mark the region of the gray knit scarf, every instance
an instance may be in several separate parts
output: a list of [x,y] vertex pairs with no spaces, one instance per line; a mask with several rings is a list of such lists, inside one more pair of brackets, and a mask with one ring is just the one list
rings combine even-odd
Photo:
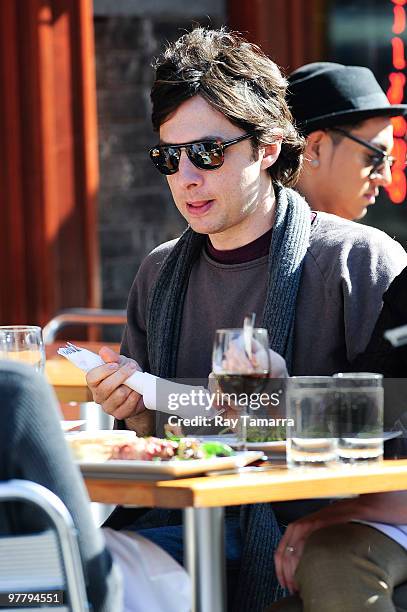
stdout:
[[[309,242],[311,222],[310,209],[304,200],[295,191],[276,185],[276,214],[270,247],[267,286],[267,296],[261,323],[268,329],[271,348],[286,358],[288,372],[292,366],[293,332],[297,294],[300,282],[303,262]],[[152,374],[165,378],[175,378],[183,307],[191,270],[204,247],[206,236],[198,234],[187,228],[163,263],[160,273],[150,296],[147,314],[148,356]],[[268,604],[282,596],[284,592],[278,584],[275,574],[273,555],[281,535],[271,504],[258,504],[241,507],[241,526],[244,540],[239,583],[234,602],[230,608],[234,612],[262,612]]]

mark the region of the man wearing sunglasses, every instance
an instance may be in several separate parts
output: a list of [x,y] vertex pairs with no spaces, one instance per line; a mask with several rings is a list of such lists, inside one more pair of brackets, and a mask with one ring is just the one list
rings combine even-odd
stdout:
[[328,212],[351,220],[364,218],[368,207],[374,204],[380,188],[391,184],[391,169],[394,159],[391,155],[393,144],[393,129],[390,118],[406,113],[406,105],[391,105],[369,68],[325,62],[316,62],[297,69],[289,77],[289,87],[288,102],[300,132],[307,137],[303,168],[296,188],[306,199],[312,209]]
[[[86,377],[96,402],[116,418],[116,426],[134,429],[140,434],[162,432],[165,416],[145,410],[141,397],[122,383],[138,367],[164,378],[207,378],[211,371],[211,353],[216,328],[241,327],[246,313],[257,312],[257,322],[268,329],[271,348],[285,358],[290,374],[329,374],[344,369],[351,359],[365,348],[380,309],[382,293],[407,262],[407,256],[401,246],[377,229],[364,227],[330,215],[312,215],[304,199],[292,189],[301,169],[303,141],[295,129],[285,100],[286,82],[276,65],[259,50],[236,34],[197,28],[169,46],[156,63],[156,76],[151,93],[153,125],[158,134],[158,142],[150,151],[150,157],[159,172],[166,176],[175,204],[189,226],[180,238],[159,246],[143,261],[129,295],[128,321],[119,356],[105,348],[100,352],[107,364],[91,370]],[[226,515],[226,550],[229,579],[235,569],[235,584],[229,581],[230,610],[260,612],[281,593],[275,576],[273,554],[281,534],[271,505],[252,505]],[[140,515],[140,511],[117,509],[108,526],[132,525],[182,561],[181,518],[175,511],[156,510]]]

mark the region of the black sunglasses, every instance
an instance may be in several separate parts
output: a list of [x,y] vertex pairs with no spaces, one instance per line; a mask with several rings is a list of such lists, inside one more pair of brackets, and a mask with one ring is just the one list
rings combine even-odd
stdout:
[[338,132],[342,134],[346,137],[355,142],[367,148],[375,153],[371,158],[372,165],[372,169],[369,175],[369,177],[383,170],[384,165],[386,161],[390,168],[391,168],[395,161],[396,161],[394,157],[386,153],[381,149],[373,145],[369,142],[363,139],[358,137],[347,131],[341,128],[329,128],[333,131]]
[[170,175],[176,173],[179,168],[179,163],[182,149],[184,148],[189,159],[197,168],[205,170],[213,170],[221,167],[224,162],[224,150],[228,147],[246,139],[252,138],[252,134],[245,134],[237,138],[226,141],[208,140],[176,145],[158,145],[149,150],[150,157],[154,164],[161,173],[165,175]]

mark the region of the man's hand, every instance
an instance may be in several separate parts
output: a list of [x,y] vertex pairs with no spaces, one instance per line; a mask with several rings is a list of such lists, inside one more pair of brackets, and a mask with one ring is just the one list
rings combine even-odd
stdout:
[[297,591],[298,587],[295,580],[295,573],[300,560],[308,537],[316,530],[336,524],[345,523],[354,520],[376,521],[391,524],[405,524],[407,520],[406,506],[407,502],[407,491],[395,491],[382,493],[365,494],[355,498],[339,500],[323,508],[288,525],[275,554],[275,564],[277,576],[281,585],[293,592]]
[[310,534],[328,524],[315,513],[289,524],[280,542],[275,554],[275,565],[277,577],[282,587],[289,589],[290,593],[295,593],[298,589],[295,579],[295,573],[299,562],[302,555],[305,543]]
[[141,369],[135,360],[129,358],[121,355],[107,347],[102,347],[98,353],[106,363],[89,371],[86,377],[87,383],[92,393],[94,401],[102,406],[102,409],[107,413],[120,420],[137,415],[145,410],[141,395],[123,384],[126,379],[136,371]]
[[286,378],[288,375],[284,358],[274,351],[270,349],[266,350],[256,341],[252,341],[253,355],[250,361],[242,346],[237,342],[232,342],[226,353],[221,367],[226,371],[237,373],[248,373],[253,372],[260,368],[270,372],[270,378]]
[[405,507],[407,496],[406,492],[392,492],[388,493],[368,494],[353,498],[339,500],[328,505],[323,508],[288,525],[275,554],[275,564],[277,576],[281,586],[286,588],[295,593],[298,589],[295,579],[295,573],[300,560],[308,537],[316,530],[336,524],[345,523],[357,519],[393,523],[404,522],[400,520],[406,515]]

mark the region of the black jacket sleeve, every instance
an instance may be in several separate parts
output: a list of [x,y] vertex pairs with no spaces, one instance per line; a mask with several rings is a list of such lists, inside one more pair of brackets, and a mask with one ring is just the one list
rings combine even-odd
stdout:
[[386,377],[407,377],[407,345],[395,348],[382,336],[386,330],[407,324],[407,267],[402,272],[392,283],[383,296],[383,307],[366,350],[357,356],[352,365],[353,371],[366,371],[382,373]]

